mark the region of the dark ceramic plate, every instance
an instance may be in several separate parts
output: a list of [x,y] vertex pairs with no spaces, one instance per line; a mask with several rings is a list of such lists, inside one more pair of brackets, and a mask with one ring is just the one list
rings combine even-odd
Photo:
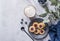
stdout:
[[[45,38],[47,35],[49,30],[48,25],[49,24],[45,23],[46,25],[45,29],[44,27],[45,33],[42,35],[37,35],[33,33],[29,32],[29,33],[33,38],[37,40]],[[32,20],[31,21],[29,25],[28,28],[29,29],[30,25],[31,27],[34,22],[38,22],[39,23],[43,21],[43,19],[37,18]],[[29,30],[28,29],[28,31],[29,31]]]

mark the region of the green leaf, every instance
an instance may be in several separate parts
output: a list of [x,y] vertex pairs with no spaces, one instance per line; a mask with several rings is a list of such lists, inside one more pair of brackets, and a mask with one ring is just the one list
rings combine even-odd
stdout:
[[46,4],[45,6],[42,7],[47,11],[45,12],[50,13],[48,8]]
[[52,3],[52,5],[57,5],[57,0],[50,0]]
[[46,17],[47,15],[47,13],[39,15],[41,17]]
[[52,12],[52,13],[56,19],[57,17],[58,19],[58,13],[56,12]]

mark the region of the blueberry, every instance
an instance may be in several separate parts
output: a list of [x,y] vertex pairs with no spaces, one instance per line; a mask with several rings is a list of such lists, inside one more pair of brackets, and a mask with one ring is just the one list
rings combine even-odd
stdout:
[[23,24],[23,22],[20,23]]
[[24,23],[27,24],[27,22]]
[[21,21],[24,21],[22,18]]
[[24,30],[24,27],[21,27],[21,30]]
[[44,4],[47,0],[39,0],[37,1],[41,4]]

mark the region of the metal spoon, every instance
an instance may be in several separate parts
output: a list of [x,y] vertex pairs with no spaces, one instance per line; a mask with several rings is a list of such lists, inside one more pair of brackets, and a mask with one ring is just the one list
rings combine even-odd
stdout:
[[42,40],[36,40],[31,37],[26,31],[24,27],[21,27],[21,30],[25,32],[33,41],[44,41]]
[[24,27],[21,27],[22,32],[23,31],[34,41],[34,40],[26,31]]

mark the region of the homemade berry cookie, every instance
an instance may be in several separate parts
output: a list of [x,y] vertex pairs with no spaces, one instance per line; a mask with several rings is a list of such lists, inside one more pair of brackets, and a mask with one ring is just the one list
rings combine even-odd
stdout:
[[35,32],[35,30],[36,30],[34,26],[30,26],[29,31],[31,32]]

